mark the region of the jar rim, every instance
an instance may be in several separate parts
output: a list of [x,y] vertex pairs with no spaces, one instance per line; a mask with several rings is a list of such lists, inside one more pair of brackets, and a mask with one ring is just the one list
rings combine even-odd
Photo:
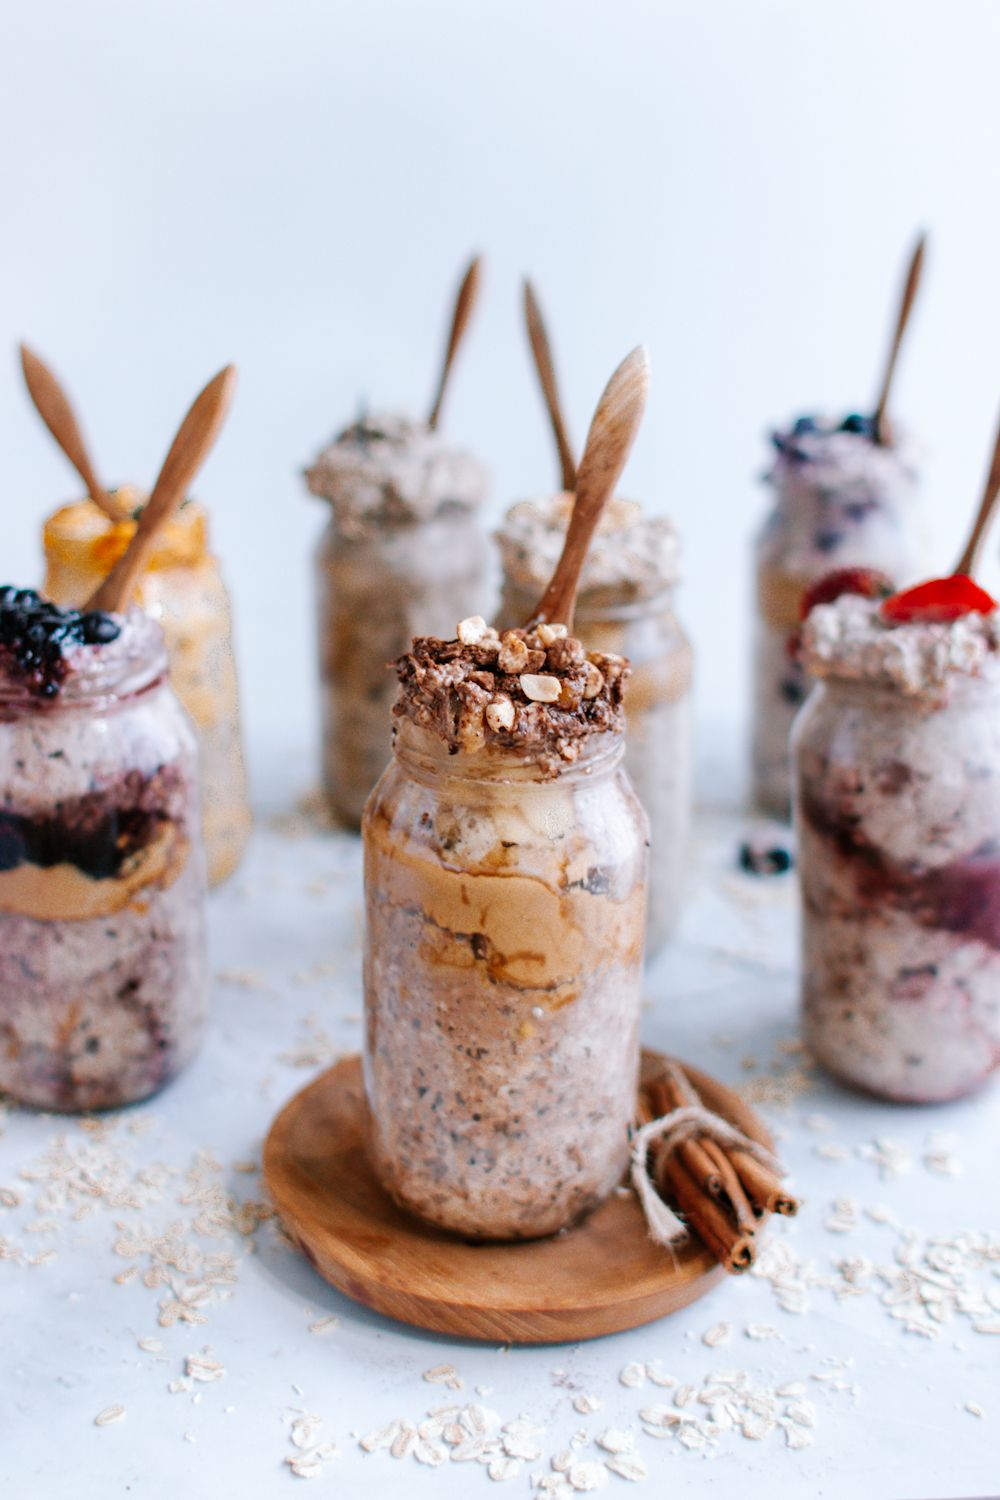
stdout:
[[451,752],[441,739],[404,718],[396,720],[393,737],[393,756],[410,774],[436,781],[442,779],[479,784],[547,787],[564,784],[574,779],[586,779],[613,770],[622,759],[625,747],[625,730],[609,730],[587,736],[579,742],[582,750],[573,761],[559,762],[554,773],[545,774],[537,753],[511,750],[496,746],[474,752]]

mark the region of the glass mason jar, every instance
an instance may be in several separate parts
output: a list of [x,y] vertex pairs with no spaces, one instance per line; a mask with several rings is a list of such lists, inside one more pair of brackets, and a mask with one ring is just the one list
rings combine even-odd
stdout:
[[1000,666],[994,661],[982,677],[953,672],[937,692],[912,694],[889,682],[829,677],[814,689],[794,728],[796,814],[802,899],[802,999],[805,1042],[820,1063],[839,1078],[885,1098],[919,1102],[947,1100],[970,1092],[1000,1065]]
[[[589,652],[611,653],[629,658],[632,670],[625,691],[627,730],[624,761],[626,772],[647,814],[650,831],[647,955],[655,954],[674,932],[678,921],[689,857],[693,802],[692,647],[674,612],[673,586],[667,586],[638,599],[609,590],[582,592],[575,613],[574,631]],[[508,577],[504,580],[500,623],[504,627],[525,622],[541,595]]]
[[77,650],[58,695],[41,700],[10,668],[0,665],[0,1089],[23,1103],[54,1110],[89,1110],[124,1105],[155,1093],[191,1059],[200,1039],[206,1014],[205,867],[201,838],[197,747],[190,721],[167,683],[167,661],[160,629],[138,609],[117,618],[122,632],[112,644]]
[[324,787],[337,818],[357,828],[368,796],[392,756],[392,709],[398,685],[389,664],[407,650],[413,636],[451,636],[456,621],[478,611],[488,593],[491,563],[487,539],[473,510],[447,509],[428,519],[356,534],[344,531],[333,514],[320,536],[316,561]]
[[789,817],[791,802],[789,739],[793,720],[809,689],[796,650],[803,596],[814,581],[832,570],[859,566],[884,572],[896,586],[911,581],[919,572],[924,541],[915,518],[915,475],[905,450],[877,446],[862,432],[818,428],[814,423],[811,430],[775,434],[778,457],[768,477],[776,499],[755,542],[756,608],[753,656],[752,731],[752,802],[760,812],[782,819]]
[[[203,825],[210,885],[218,885],[236,869],[246,848],[252,825],[244,761],[229,598],[215,557],[208,549],[206,512],[200,504],[189,500],[163,528],[155,551],[137,589],[136,601],[160,624],[165,635],[173,688],[196,724],[202,759]],[[61,508],[47,521],[44,532],[46,566],[45,595],[59,604],[81,606],[125,550],[135,530],[132,518],[116,524],[89,500]],[[138,491],[117,490],[125,515],[146,499]]]
[[592,1209],[622,1179],[636,1102],[646,889],[646,818],[621,766],[623,743],[620,733],[593,735],[575,760],[545,780],[534,762],[498,748],[450,755],[442,741],[404,719],[399,720],[394,758],[372,795],[364,816],[366,923],[364,971],[366,1019],[365,1070],[371,1156],[379,1178],[398,1203],[425,1220],[470,1238],[519,1240],[555,1233]]

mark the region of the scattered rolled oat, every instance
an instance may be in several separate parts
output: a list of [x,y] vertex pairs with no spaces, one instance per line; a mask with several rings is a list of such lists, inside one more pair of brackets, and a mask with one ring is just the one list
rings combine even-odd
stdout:
[[313,1334],[323,1334],[331,1331],[340,1326],[340,1318],[336,1315],[332,1314],[315,1321],[308,1326],[308,1331]]
[[984,1414],[983,1408],[977,1403],[973,1401],[967,1401],[964,1405],[964,1410],[977,1418],[982,1418]]
[[625,1429],[608,1428],[595,1439],[597,1446],[614,1455],[619,1455],[629,1452],[634,1448],[635,1442],[633,1433]]
[[596,1413],[602,1406],[600,1399],[590,1393],[582,1392],[575,1396],[572,1403],[575,1411],[583,1415],[590,1415]]
[[716,1347],[728,1342],[732,1334],[732,1325],[724,1322],[720,1322],[706,1330],[702,1336],[702,1343],[709,1347]]
[[114,1424],[124,1418],[126,1411],[124,1405],[116,1404],[108,1407],[99,1412],[94,1419],[94,1425],[101,1427]]
[[648,1470],[642,1459],[633,1454],[625,1454],[611,1457],[605,1461],[605,1467],[611,1472],[621,1478],[633,1482],[640,1482],[648,1477]]
[[643,1364],[636,1362],[630,1362],[624,1366],[619,1375],[620,1384],[629,1388],[640,1388],[645,1384],[646,1376],[646,1370]]
[[580,1461],[573,1464],[567,1472],[567,1480],[572,1489],[579,1492],[594,1492],[604,1487],[608,1478],[608,1471],[603,1463],[592,1461]]

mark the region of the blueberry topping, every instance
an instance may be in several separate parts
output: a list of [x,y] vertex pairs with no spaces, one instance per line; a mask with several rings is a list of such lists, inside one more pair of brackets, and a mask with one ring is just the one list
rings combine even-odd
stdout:
[[874,418],[856,413],[851,413],[843,419],[839,431],[861,435],[874,439],[875,433]]
[[756,875],[775,875],[787,873],[794,865],[794,857],[790,848],[784,843],[772,842],[765,839],[748,839],[741,846],[739,853],[739,865],[745,872]]
[[820,429],[816,420],[813,416],[803,415],[796,419],[792,429],[793,435],[801,435],[815,432]]
[[804,685],[795,678],[786,678],[781,681],[779,689],[781,696],[789,705],[797,707],[804,701],[806,694]]
[[837,530],[824,528],[814,533],[814,543],[818,550],[825,553],[832,551],[843,541],[843,533]]
[[80,638],[84,644],[92,645],[105,644],[115,640],[120,633],[120,627],[110,614],[102,611],[92,611],[82,615],[79,624]]
[[5,661],[27,684],[29,691],[42,698],[52,698],[57,695],[66,672],[65,648],[74,644],[97,646],[109,643],[120,634],[121,626],[111,615],[101,611],[82,612],[76,609],[63,609],[42,598],[33,590],[18,590],[10,585],[0,588],[0,661]]

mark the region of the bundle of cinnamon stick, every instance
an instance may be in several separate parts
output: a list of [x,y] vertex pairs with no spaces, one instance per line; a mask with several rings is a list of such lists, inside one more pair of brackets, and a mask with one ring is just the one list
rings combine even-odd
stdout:
[[[729,1273],[738,1275],[752,1267],[756,1256],[758,1230],[765,1216],[774,1213],[791,1216],[798,1212],[799,1202],[784,1189],[776,1173],[744,1149],[734,1146],[723,1147],[707,1135],[695,1135],[680,1142],[672,1151],[651,1149],[650,1174],[661,1197],[678,1213]],[[643,1085],[640,1095],[640,1123],[661,1118],[682,1107],[703,1104],[700,1096],[677,1065],[670,1065],[660,1074]]]

